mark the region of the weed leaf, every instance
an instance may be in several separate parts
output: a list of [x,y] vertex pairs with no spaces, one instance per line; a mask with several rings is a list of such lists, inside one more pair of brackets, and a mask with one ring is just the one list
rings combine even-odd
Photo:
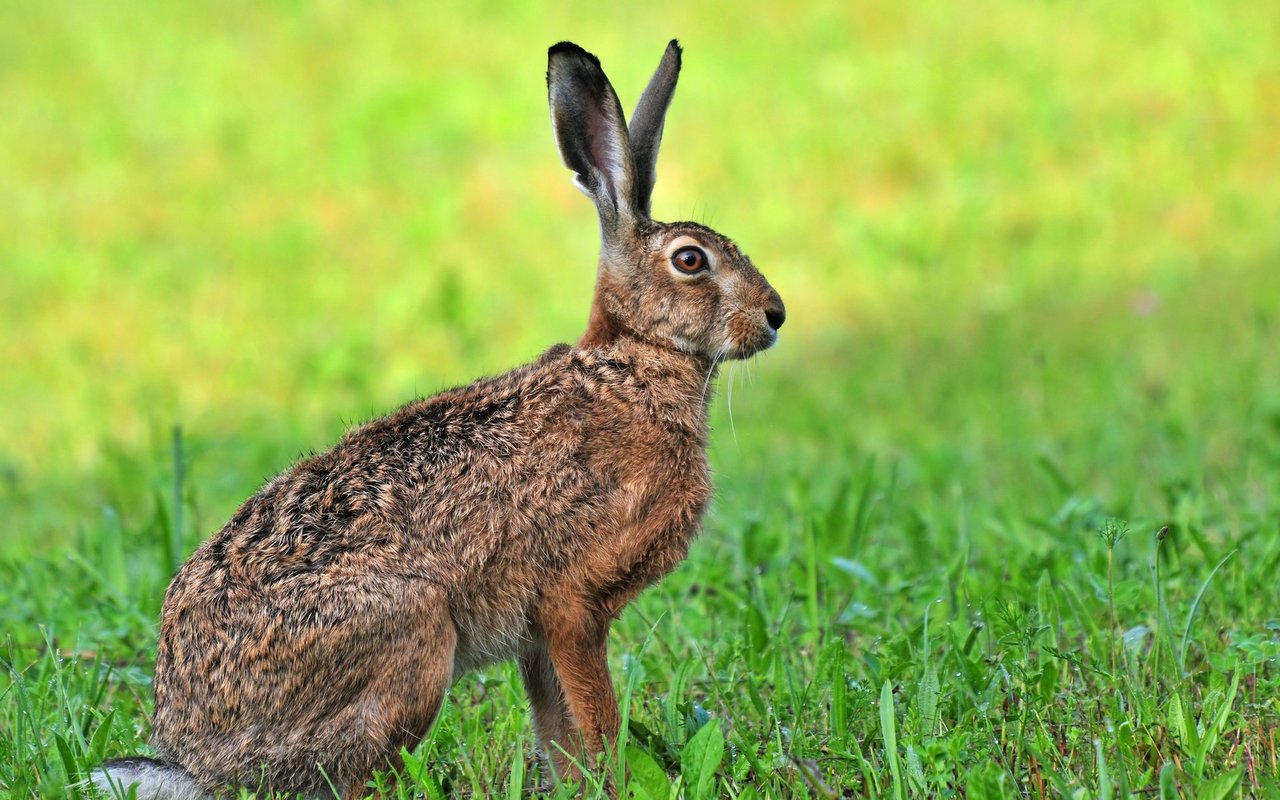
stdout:
[[[626,796],[630,800],[669,800],[671,793],[671,782],[665,772],[649,754],[640,747],[632,745],[627,747],[625,756],[629,774]],[[706,727],[716,727],[710,724]]]
[[717,770],[723,757],[725,746],[724,738],[718,724],[713,721],[704,724],[689,741],[681,755],[682,776],[688,791],[688,796],[694,800],[711,797]]

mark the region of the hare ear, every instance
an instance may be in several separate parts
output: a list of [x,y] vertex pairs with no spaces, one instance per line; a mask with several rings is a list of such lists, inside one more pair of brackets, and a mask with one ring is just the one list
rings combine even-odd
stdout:
[[636,106],[629,128],[629,135],[634,163],[634,197],[637,210],[646,217],[650,214],[651,196],[656,180],[656,161],[663,131],[666,112],[674,93],[682,61],[682,51],[677,40],[673,40],[669,43],[656,71]]
[[568,41],[549,48],[547,76],[550,108],[555,136],[564,164],[574,171],[576,185],[595,201],[606,240],[615,232],[620,221],[634,219],[633,194],[633,164],[623,112],[616,95],[595,56]]

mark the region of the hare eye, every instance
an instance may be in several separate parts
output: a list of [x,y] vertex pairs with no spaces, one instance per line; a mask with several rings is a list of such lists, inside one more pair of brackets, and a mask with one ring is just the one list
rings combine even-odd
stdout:
[[672,257],[671,262],[676,269],[686,274],[693,274],[706,269],[707,261],[705,253],[698,247],[689,246],[679,249]]

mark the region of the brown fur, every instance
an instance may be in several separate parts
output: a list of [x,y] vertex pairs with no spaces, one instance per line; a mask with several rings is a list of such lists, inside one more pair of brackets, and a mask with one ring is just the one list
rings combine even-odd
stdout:
[[[427,734],[450,683],[469,669],[500,659],[518,658],[541,746],[560,776],[577,774],[563,748],[587,766],[618,736],[619,716],[605,656],[609,624],[638,592],[673,569],[685,556],[711,493],[706,457],[708,388],[720,359],[745,357],[772,344],[782,317],[781,299],[730,240],[696,223],[656,223],[647,217],[652,178],[635,174],[634,165],[588,163],[606,177],[589,191],[600,210],[604,243],[589,326],[578,346],[556,345],[533,364],[416,402],[349,432],[333,449],[302,461],[258,491],[179,571],[165,597],[156,670],[155,745],[161,760],[182,766],[203,787],[246,786],[318,794],[327,786],[317,764],[341,790],[356,797],[373,771],[391,766],[400,747],[413,747]],[[592,160],[629,145],[616,100],[594,57],[568,44],[552,50],[549,80],[560,148],[584,183],[575,144]],[[650,130],[674,88],[680,52],[673,42],[642,103]],[[711,268],[700,276],[684,277],[671,264],[672,248],[693,242],[707,253]],[[584,118],[596,127],[579,134],[564,129]],[[661,116],[644,149],[655,156]]]

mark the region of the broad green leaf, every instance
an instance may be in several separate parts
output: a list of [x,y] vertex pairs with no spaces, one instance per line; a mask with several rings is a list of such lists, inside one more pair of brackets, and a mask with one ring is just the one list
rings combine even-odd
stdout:
[[66,774],[68,782],[73,782],[77,780],[79,776],[79,769],[70,747],[65,738],[60,734],[55,734],[55,739],[56,747],[63,764]]
[[682,773],[687,790],[687,796],[693,800],[712,797],[716,773],[723,757],[725,745],[724,737],[717,723],[713,721],[702,726],[686,745],[681,755]]
[[936,669],[931,663],[919,682],[919,689],[918,706],[922,728],[926,735],[933,735],[937,728],[936,720],[937,706],[939,695],[939,681]]
[[1175,772],[1175,766],[1171,763],[1165,763],[1161,769],[1159,775],[1159,794],[1160,800],[1179,800],[1176,787]]
[[111,732],[115,712],[114,709],[107,713],[95,731],[90,743],[88,762],[96,764],[103,760],[106,750],[107,741]]
[[671,782],[663,769],[645,750],[632,744],[626,748],[626,761],[629,773],[627,785],[626,797],[635,800],[668,800],[671,795]]
[[1197,795],[1197,800],[1224,800],[1235,791],[1241,779],[1243,772],[1243,767],[1238,767],[1232,771],[1218,775],[1202,784]]

